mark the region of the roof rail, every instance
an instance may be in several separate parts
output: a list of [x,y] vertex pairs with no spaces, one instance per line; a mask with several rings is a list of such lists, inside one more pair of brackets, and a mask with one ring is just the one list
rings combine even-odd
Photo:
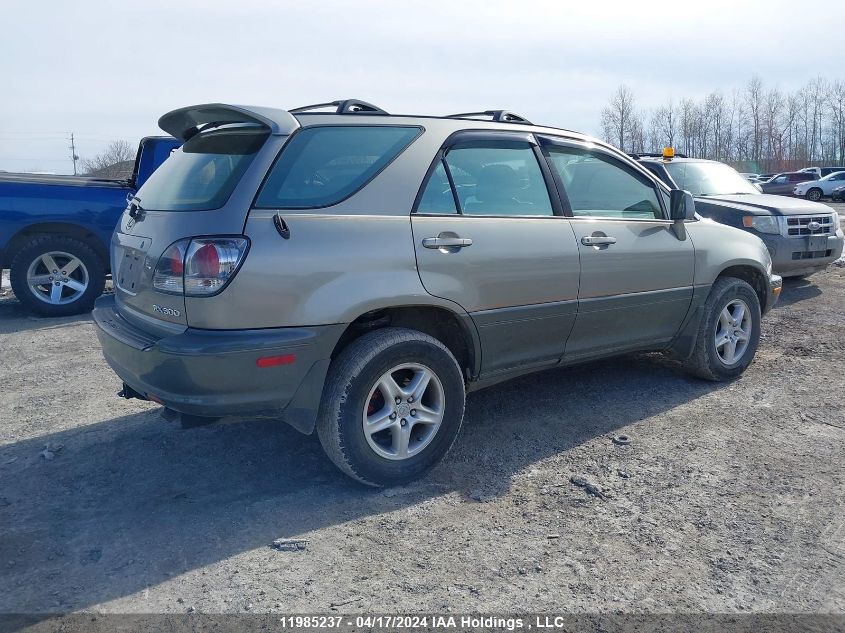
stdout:
[[[629,156],[635,159],[644,158],[664,158],[663,153],[655,152],[638,152],[634,153],[628,153]],[[674,152],[674,158],[689,158],[686,154],[678,152]]]
[[332,107],[336,108],[335,114],[373,114],[388,115],[386,111],[372,104],[365,101],[354,99],[347,99],[323,103],[308,105],[294,108],[287,111],[291,113],[299,113]]
[[489,111],[461,113],[449,115],[443,118],[475,118],[484,116],[491,117],[491,120],[495,122],[518,123],[531,125],[531,122],[518,114],[505,110],[487,110]]

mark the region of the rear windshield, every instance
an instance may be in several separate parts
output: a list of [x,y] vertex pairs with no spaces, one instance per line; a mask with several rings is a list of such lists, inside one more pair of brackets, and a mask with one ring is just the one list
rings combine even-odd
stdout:
[[274,165],[257,199],[257,206],[265,208],[316,208],[336,204],[359,190],[385,167],[421,133],[420,127],[380,126],[330,126],[305,128],[293,136]]
[[138,192],[137,196],[143,209],[165,211],[189,211],[218,209],[224,205],[242,176],[267,138],[269,133],[265,128],[241,127],[207,132],[192,138],[176,151],[155,171]]

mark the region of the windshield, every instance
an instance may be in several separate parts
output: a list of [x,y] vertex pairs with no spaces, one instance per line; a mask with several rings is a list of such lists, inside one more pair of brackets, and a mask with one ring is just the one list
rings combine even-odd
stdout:
[[213,210],[223,206],[270,133],[264,128],[248,127],[235,127],[206,132],[192,138],[176,151],[154,172],[137,193],[140,206],[145,210],[178,211]]
[[669,173],[679,188],[690,192],[694,196],[728,195],[741,194],[760,194],[759,190],[750,183],[735,170],[727,165],[716,162],[670,162],[666,166]]

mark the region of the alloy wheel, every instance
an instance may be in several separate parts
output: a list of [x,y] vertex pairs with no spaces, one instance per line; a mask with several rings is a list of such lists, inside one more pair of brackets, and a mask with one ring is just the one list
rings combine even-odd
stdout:
[[744,355],[748,349],[752,330],[752,319],[751,312],[747,304],[742,299],[733,299],[723,308],[716,323],[714,341],[717,354],[722,363],[729,366],[738,362]]
[[79,258],[69,253],[58,251],[51,251],[43,254],[31,262],[27,271],[27,284],[32,294],[40,300],[50,304],[57,305],[69,304],[79,299],[87,290],[89,282],[88,270]]
[[445,409],[445,393],[442,383],[431,369],[418,363],[405,363],[394,367],[386,372],[376,381],[365,402],[363,413],[363,430],[370,448],[381,457],[392,460],[404,460],[417,455],[431,443],[443,420]]

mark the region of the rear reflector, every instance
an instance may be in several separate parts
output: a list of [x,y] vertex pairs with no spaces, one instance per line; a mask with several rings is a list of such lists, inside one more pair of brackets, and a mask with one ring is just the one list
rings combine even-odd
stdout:
[[296,356],[292,354],[283,355],[263,357],[256,360],[256,365],[261,368],[263,368],[290,364],[296,361]]

